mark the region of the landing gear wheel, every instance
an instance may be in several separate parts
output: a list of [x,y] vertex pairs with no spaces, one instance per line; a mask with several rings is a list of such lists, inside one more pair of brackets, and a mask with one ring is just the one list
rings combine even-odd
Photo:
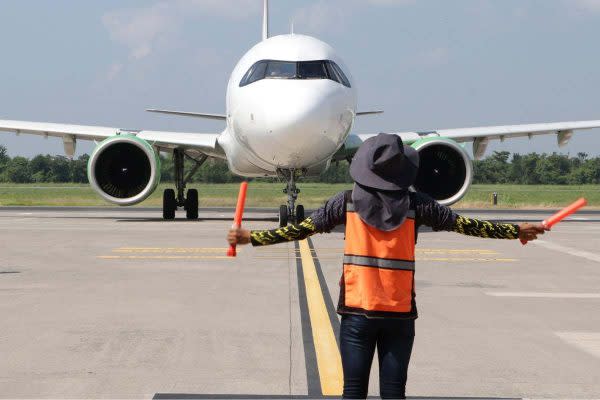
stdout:
[[297,205],[296,210],[295,217],[296,215],[296,223],[300,223],[301,222],[305,219],[305,215],[304,206],[302,205]]
[[177,206],[177,203],[175,195],[175,191],[172,189],[165,189],[163,193],[163,218],[166,220],[172,220],[175,218],[175,214]]
[[185,201],[186,219],[198,219],[198,191],[195,189],[189,189],[187,192],[187,197]]
[[284,227],[287,226],[288,222],[288,209],[286,205],[281,205],[279,211],[279,225],[280,227]]

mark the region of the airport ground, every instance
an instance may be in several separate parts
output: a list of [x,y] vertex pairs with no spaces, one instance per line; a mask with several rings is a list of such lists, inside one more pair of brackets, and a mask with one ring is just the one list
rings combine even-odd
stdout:
[[[201,209],[199,221],[161,221],[159,209],[122,209],[2,207],[0,213],[0,398],[255,398],[316,397],[339,394],[341,376],[336,336],[340,323],[333,310],[337,300],[343,236],[340,232],[314,236],[308,241],[261,248],[243,247],[235,259],[225,257],[225,234],[231,223],[232,209]],[[516,241],[475,239],[451,233],[422,232],[419,237],[416,280],[419,317],[407,391],[412,398],[600,398],[600,213],[587,211],[558,226],[542,240],[523,246]],[[541,220],[547,211],[463,211],[467,215],[506,220]],[[265,209],[248,211],[246,227],[267,228],[275,225],[275,213]],[[375,359],[369,394],[378,395],[377,363]]]
[[[596,185],[526,185],[490,184],[488,185],[472,185],[463,200],[456,204],[455,208],[543,208],[562,207],[578,197],[586,197],[591,208],[600,208],[600,188]],[[28,184],[0,183],[0,206],[110,206],[87,184],[42,184],[38,183]],[[188,187],[200,190],[200,207],[228,206],[234,208],[239,188],[239,183],[222,184],[190,183]],[[260,181],[252,181],[249,187],[247,205],[253,207],[271,207],[285,203],[286,198],[282,191],[284,184]],[[352,184],[336,184],[301,182],[299,186],[301,193],[300,199],[306,207],[317,207],[334,194],[350,188]],[[164,188],[173,188],[172,184],[162,183],[150,197],[138,206],[143,207],[162,207],[162,193]],[[494,192],[498,194],[496,207],[492,204],[492,196]]]

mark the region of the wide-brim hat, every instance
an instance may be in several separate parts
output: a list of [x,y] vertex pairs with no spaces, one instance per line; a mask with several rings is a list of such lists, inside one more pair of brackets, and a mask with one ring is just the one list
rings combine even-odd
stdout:
[[380,133],[376,136],[368,138],[359,148],[353,158],[350,167],[350,174],[354,181],[363,186],[380,190],[394,191],[406,189],[413,185],[416,178],[419,166],[419,156],[417,151],[411,147],[404,145],[400,137],[393,134]]

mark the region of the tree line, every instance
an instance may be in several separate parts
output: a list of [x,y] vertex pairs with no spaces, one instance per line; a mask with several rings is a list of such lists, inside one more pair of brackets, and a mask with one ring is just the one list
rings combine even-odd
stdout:
[[587,153],[580,152],[574,157],[555,153],[549,154],[532,153],[523,155],[519,154],[511,154],[506,151],[496,152],[482,160],[474,162],[474,183],[497,183],[533,185],[538,184],[552,185],[579,184],[600,184],[600,157],[589,157]]
[[[579,153],[574,157],[555,153],[549,154],[512,154],[506,151],[496,151],[485,159],[474,161],[474,183],[537,184],[600,184],[600,157],[590,157],[585,153]],[[85,154],[71,160],[63,156],[39,155],[29,159],[19,156],[10,158],[5,147],[0,145],[0,182],[25,183],[87,183],[87,166],[89,155]],[[220,183],[240,182],[243,178],[230,173],[224,160],[210,159],[192,175],[191,182]],[[330,168],[319,176],[306,178],[306,182],[352,183],[347,162],[332,163]],[[173,181],[173,163],[171,157],[161,156],[161,181],[166,182]],[[192,168],[191,163],[185,168]]]

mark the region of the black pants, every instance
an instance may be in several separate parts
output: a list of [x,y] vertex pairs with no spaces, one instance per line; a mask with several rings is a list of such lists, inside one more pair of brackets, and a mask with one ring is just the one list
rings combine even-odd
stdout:
[[340,344],[344,378],[343,398],[367,398],[369,375],[375,349],[377,346],[379,363],[380,394],[382,398],[390,398],[401,399],[405,398],[405,389],[407,378],[407,374],[415,333],[415,319],[370,319],[360,315],[352,315],[346,314],[342,316],[340,335]]

